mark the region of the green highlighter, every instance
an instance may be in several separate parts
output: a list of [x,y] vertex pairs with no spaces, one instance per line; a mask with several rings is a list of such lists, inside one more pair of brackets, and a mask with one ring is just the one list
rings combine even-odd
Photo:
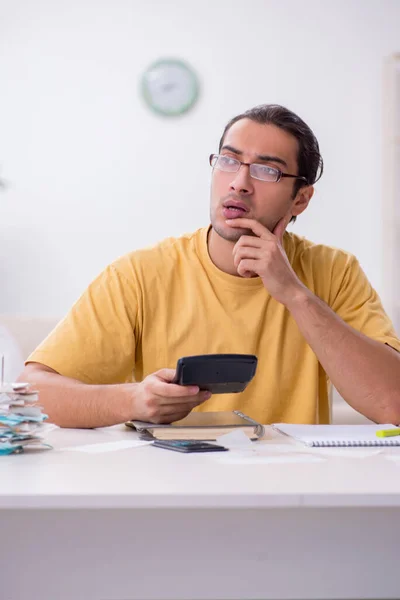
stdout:
[[388,437],[400,435],[400,427],[399,427],[395,429],[380,430],[376,431],[376,436],[379,437]]

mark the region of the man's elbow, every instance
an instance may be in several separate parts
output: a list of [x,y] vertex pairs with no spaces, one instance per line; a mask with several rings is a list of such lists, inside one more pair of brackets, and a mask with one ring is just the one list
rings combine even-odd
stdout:
[[17,382],[35,383],[40,379],[47,373],[59,374],[58,372],[43,364],[34,362],[30,362],[25,365],[23,370],[17,379]]
[[400,389],[388,394],[388,398],[382,411],[379,411],[379,415],[376,423],[385,424],[391,424],[396,425],[400,424]]

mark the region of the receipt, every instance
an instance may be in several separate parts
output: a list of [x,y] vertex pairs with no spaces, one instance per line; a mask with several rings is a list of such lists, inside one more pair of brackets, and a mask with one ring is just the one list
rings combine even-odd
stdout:
[[70,447],[61,448],[62,451],[73,451],[90,453],[94,454],[114,451],[131,448],[143,446],[152,444],[152,441],[126,440],[121,440],[117,441],[92,444]]

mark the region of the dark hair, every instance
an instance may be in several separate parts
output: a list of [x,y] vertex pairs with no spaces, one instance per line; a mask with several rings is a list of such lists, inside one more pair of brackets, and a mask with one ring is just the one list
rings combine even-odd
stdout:
[[[299,189],[306,185],[312,185],[319,180],[323,172],[323,160],[320,153],[318,141],[310,128],[301,118],[291,111],[282,106],[274,104],[263,104],[250,109],[243,113],[231,119],[226,126],[222,135],[219,146],[219,151],[221,151],[226,134],[233,124],[242,119],[246,118],[261,124],[271,124],[291,134],[297,139],[298,145],[298,154],[297,158],[298,174],[307,178],[307,183],[301,180],[296,180],[294,186],[293,197],[295,197]],[[293,216],[292,220],[297,219]]]

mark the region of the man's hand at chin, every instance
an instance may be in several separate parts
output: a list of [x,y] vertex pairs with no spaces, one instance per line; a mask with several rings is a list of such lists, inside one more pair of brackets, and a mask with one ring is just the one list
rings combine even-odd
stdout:
[[252,235],[242,235],[233,248],[234,264],[239,275],[245,277],[260,276],[265,287],[274,298],[286,306],[298,291],[307,291],[307,289],[298,278],[291,266],[283,247],[283,236],[291,217],[290,213],[279,221],[272,233],[264,225],[252,219],[240,218],[232,219],[225,221],[230,227],[250,230]]

